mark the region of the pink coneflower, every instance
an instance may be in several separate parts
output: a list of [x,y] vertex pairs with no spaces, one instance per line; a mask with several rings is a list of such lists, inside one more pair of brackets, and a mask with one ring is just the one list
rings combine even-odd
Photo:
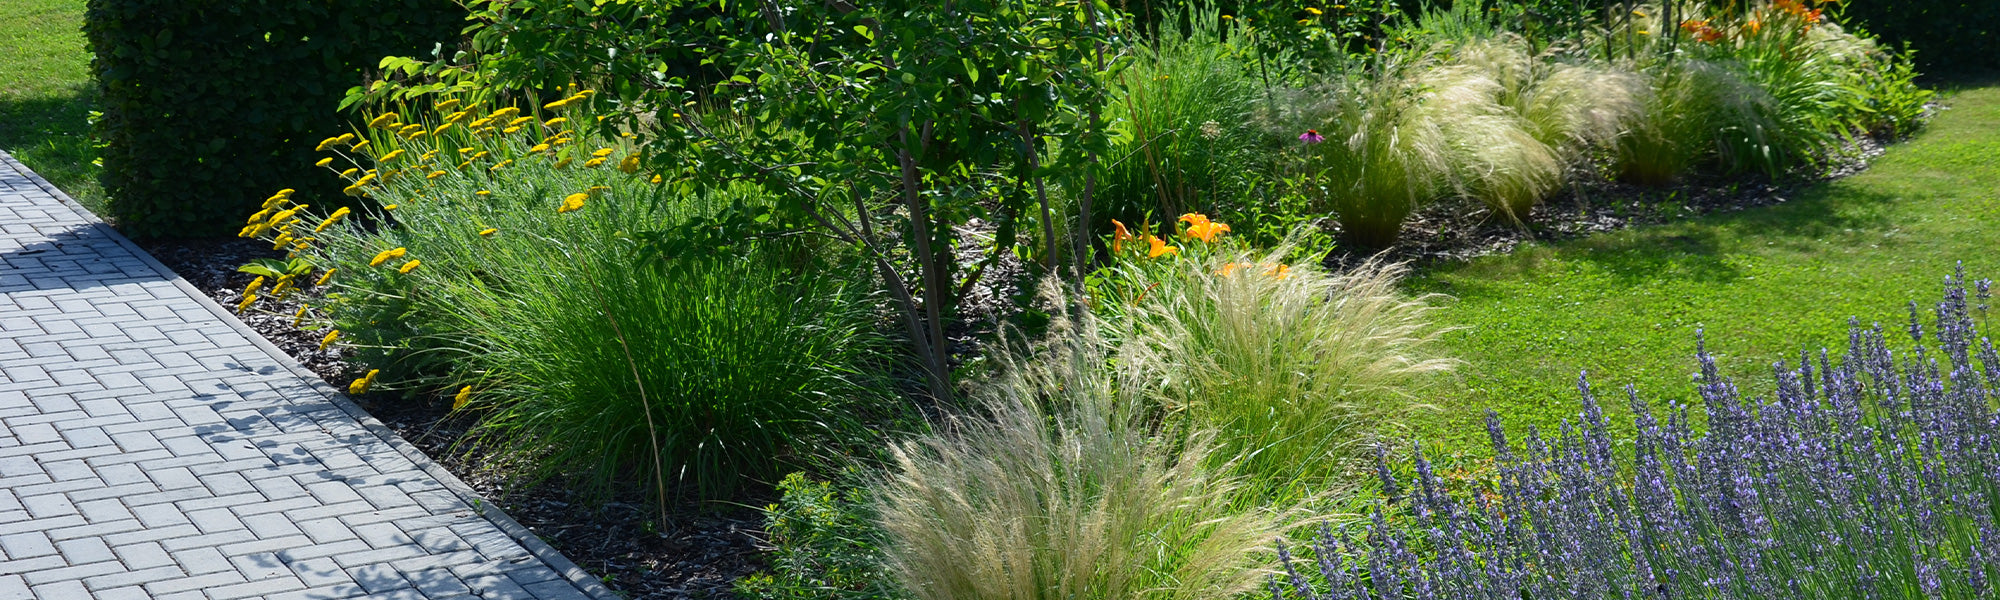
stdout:
[[1309,129],[1298,137],[1305,144],[1315,144],[1323,142],[1324,140],[1320,133],[1313,129]]

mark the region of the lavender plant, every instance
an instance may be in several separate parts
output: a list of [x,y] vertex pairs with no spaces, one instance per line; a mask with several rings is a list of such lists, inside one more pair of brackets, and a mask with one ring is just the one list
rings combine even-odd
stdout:
[[1969,295],[1962,270],[1948,279],[1928,332],[1915,302],[1910,305],[1912,350],[1895,352],[1885,330],[1853,322],[1845,359],[1834,361],[1825,352],[1774,365],[1775,393],[1769,398],[1744,399],[1702,348],[1698,388],[1706,407],[1706,432],[1697,432],[1686,406],[1673,406],[1661,416],[1628,388],[1637,432],[1629,448],[1617,447],[1586,379],[1580,379],[1583,415],[1551,438],[1529,429],[1523,444],[1510,443],[1496,415],[1488,416],[1498,467],[1484,491],[1448,492],[1419,449],[1414,459],[1414,484],[1406,490],[1384,460],[1378,470],[1389,502],[1379,507],[1371,522],[1347,533],[1324,527],[1301,561],[1281,548],[1281,573],[1268,581],[1273,600],[1365,600],[1373,598],[1745,598],[1991,598],[2000,557],[1995,521],[2000,495],[2000,418],[1992,399],[2000,390],[2000,354],[1976,330],[1986,311],[1991,281],[1978,281]]

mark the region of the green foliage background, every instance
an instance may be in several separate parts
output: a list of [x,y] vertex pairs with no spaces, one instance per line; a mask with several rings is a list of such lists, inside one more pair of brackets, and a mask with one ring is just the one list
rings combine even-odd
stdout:
[[91,0],[84,24],[98,80],[100,118],[94,132],[104,146],[101,181],[110,201],[110,213],[126,234],[138,237],[227,236],[265,197],[282,188],[299,188],[299,201],[313,203],[339,197],[336,181],[312,175],[315,141],[345,131],[347,126],[335,109],[343,94],[385,55],[429,54],[455,38],[465,10],[448,0]]

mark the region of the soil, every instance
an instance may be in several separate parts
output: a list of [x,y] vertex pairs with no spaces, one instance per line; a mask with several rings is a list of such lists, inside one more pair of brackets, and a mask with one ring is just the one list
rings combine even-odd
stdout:
[[[356,398],[364,408],[579,565],[628,598],[728,598],[733,580],[764,568],[760,507],[771,502],[768,489],[726,502],[671,507],[663,522],[643,491],[635,490],[602,504],[573,496],[559,480],[520,488],[482,463],[481,456],[453,447],[467,432],[469,419],[450,415],[448,398],[405,399],[375,395]],[[1418,212],[1405,226],[1402,241],[1378,256],[1423,268],[1506,252],[1523,242],[1564,240],[1632,227],[1786,202],[1805,186],[1857,172],[1882,151],[1880,143],[1863,139],[1820,172],[1771,177],[1690,177],[1667,187],[1627,186],[1590,173],[1574,179],[1583,181],[1533,210],[1524,228],[1469,200],[1441,202]],[[282,258],[282,254],[255,240],[223,240],[166,240],[141,243],[145,249],[223,306],[235,306],[254,276],[235,269],[258,258]],[[962,319],[948,331],[954,365],[972,359],[1021,305],[1021,295],[1033,287],[1027,266],[1009,254],[988,267],[979,284],[966,291]],[[358,377],[359,366],[346,362],[338,346],[320,350],[321,331],[304,331],[293,325],[292,314],[301,307],[302,295],[279,301],[266,300],[239,318],[319,376],[338,385]],[[1329,267],[1338,268],[1369,259],[1365,254],[1336,250],[1325,258]],[[912,372],[903,378],[908,393],[918,393],[921,378]],[[975,255],[960,255],[961,264],[971,270],[981,258]],[[1320,226],[1337,237],[1337,226],[1327,219]]]
[[[469,418],[450,415],[448,398],[408,399],[379,393],[356,398],[357,403],[549,544],[617,592],[630,599],[729,598],[733,581],[764,568],[759,507],[773,501],[754,490],[732,501],[672,506],[663,521],[643,492],[636,490],[600,504],[572,496],[560,480],[522,488],[483,465],[481,457],[453,447],[468,430]],[[220,304],[233,308],[255,276],[236,269],[256,259],[284,257],[265,243],[241,239],[220,240],[158,240],[139,243],[147,251]],[[323,379],[339,387],[359,376],[360,366],[347,362],[338,345],[319,349],[324,331],[305,331],[293,325],[292,316],[303,304],[303,294],[281,300],[264,299],[238,318]]]

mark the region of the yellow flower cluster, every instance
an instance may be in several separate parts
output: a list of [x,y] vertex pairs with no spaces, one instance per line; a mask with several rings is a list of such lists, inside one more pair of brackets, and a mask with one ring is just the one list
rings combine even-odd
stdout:
[[363,377],[355,380],[349,385],[348,389],[349,395],[361,395],[367,393],[373,384],[380,371],[378,369],[371,370]]

